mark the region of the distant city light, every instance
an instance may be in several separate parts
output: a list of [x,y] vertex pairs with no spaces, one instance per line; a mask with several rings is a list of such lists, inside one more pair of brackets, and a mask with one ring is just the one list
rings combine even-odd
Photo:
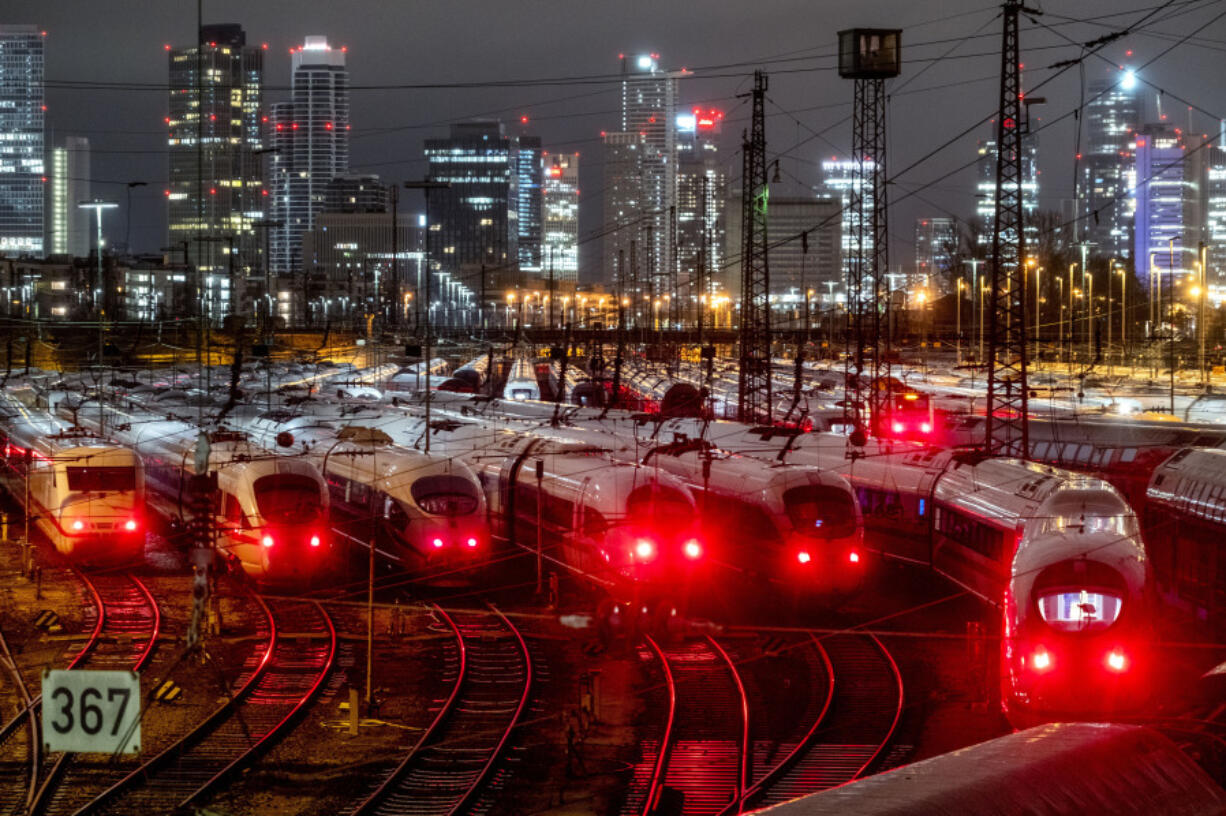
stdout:
[[1137,79],[1135,71],[1128,69],[1125,72],[1120,84],[1122,89],[1127,90],[1131,90],[1135,88],[1137,83]]

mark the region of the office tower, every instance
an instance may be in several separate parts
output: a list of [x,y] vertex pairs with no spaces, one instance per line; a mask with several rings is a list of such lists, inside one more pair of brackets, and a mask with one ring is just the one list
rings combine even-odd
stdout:
[[[828,308],[843,298],[845,278],[842,262],[842,201],[831,197],[772,197],[767,206],[767,235],[771,245],[770,266],[771,297],[785,309],[793,311],[803,307],[806,293],[811,290],[810,307],[815,310],[820,306]],[[739,239],[741,228],[739,221],[730,231],[730,236]],[[805,238],[799,237],[802,232],[807,234]]]
[[261,219],[265,204],[260,156],[254,151],[261,150],[261,99],[264,47],[248,46],[243,28],[236,24],[220,24],[201,27],[199,46],[168,48],[169,64],[169,182],[168,191],[170,244],[181,246],[198,276],[197,286],[201,296],[197,301],[204,317],[217,322],[227,314],[244,311],[245,280],[258,265],[259,244],[255,224]]
[[323,212],[342,213],[367,213],[388,212],[390,209],[388,188],[377,175],[367,175],[351,174],[336,177],[328,185],[325,191]]
[[41,256],[44,252],[44,195],[45,173],[44,136],[44,32],[32,25],[0,25],[0,254],[12,257],[24,255]]
[[694,299],[700,294],[699,281],[701,276],[701,294],[711,295],[725,259],[727,232],[724,201],[727,196],[727,175],[719,159],[718,140],[722,130],[723,111],[696,108],[687,114],[679,114],[676,119],[677,170],[676,223],[677,240],[676,253],[678,291],[687,308],[694,309]]
[[[997,145],[995,138],[978,142],[976,202],[976,213],[980,227],[977,236],[977,242],[990,251],[992,245],[996,204]],[[1034,219],[1037,214],[1039,189],[1037,154],[1037,136],[1029,135],[1024,138],[1022,161],[1022,204],[1025,223],[1024,236],[1028,252],[1037,245],[1038,233]]]
[[660,70],[658,54],[643,54],[630,59],[622,54],[621,119],[619,131],[606,135],[606,162],[620,165],[632,157],[626,149],[634,145],[633,160],[637,163],[636,172],[626,172],[624,168],[616,170],[619,180],[616,198],[606,189],[605,248],[606,280],[614,280],[619,249],[625,253],[628,267],[630,245],[633,240],[638,253],[639,281],[636,285],[642,292],[666,292],[672,269],[672,228],[676,214],[676,120],[677,80],[683,73]]
[[427,205],[430,228],[429,243],[430,263],[435,275],[431,286],[448,281],[460,281],[473,290],[480,288],[481,271],[495,275],[500,285],[514,278],[518,263],[518,181],[515,140],[507,137],[501,123],[494,121],[476,121],[452,125],[447,138],[425,140],[425,151],[430,181],[449,183],[451,188],[430,191]]
[[554,154],[546,153],[543,157],[543,256],[546,270],[552,269],[556,281],[578,282],[579,192],[579,154]]
[[311,229],[315,215],[324,208],[328,189],[334,178],[348,172],[350,123],[349,118],[349,85],[345,48],[331,48],[325,36],[307,36],[301,46],[291,49],[291,101],[274,105],[270,116],[272,156],[270,163],[271,202],[268,218],[274,223],[271,246],[273,273],[293,278],[300,274],[301,241],[303,233]]
[[640,243],[640,206],[643,199],[642,168],[639,157],[645,148],[645,136],[639,133],[621,132],[604,132],[602,136],[604,152],[604,186],[603,191],[604,221],[603,262],[606,279],[621,292],[628,294],[637,291],[637,265],[631,253],[636,252]]
[[1078,212],[1077,240],[1093,243],[1092,252],[1103,257],[1130,258],[1134,250],[1133,227],[1135,203],[1130,193],[1136,182],[1133,144],[1141,121],[1141,109],[1136,76],[1131,69],[1121,68],[1107,78],[1090,81],[1086,93],[1087,102],[1081,133],[1082,146],[1077,183]]
[[1207,282],[1214,302],[1218,302],[1226,296],[1226,124],[1223,124],[1223,133],[1215,145],[1201,150],[1197,154],[1204,154],[1204,174],[1200,180],[1202,192],[1204,223],[1201,239],[1206,245]]
[[1135,171],[1134,274],[1147,292],[1155,282],[1160,282],[1164,291],[1192,271],[1192,262],[1197,260],[1198,247],[1188,245],[1185,222],[1185,208],[1192,186],[1185,172],[1185,146],[1181,131],[1167,124],[1145,125],[1135,139]]
[[929,286],[943,287],[951,270],[953,252],[957,252],[959,237],[955,220],[950,217],[941,216],[916,219],[915,232],[915,275],[917,279],[927,279]]
[[62,144],[52,148],[49,162],[46,230],[48,255],[68,254],[78,257],[86,257],[90,251],[92,234],[91,211],[81,209],[77,204],[90,198],[90,151],[88,139],[81,137],[66,137]]
[[[841,206],[841,234],[840,239],[841,263],[844,280],[850,280],[853,257],[857,250],[856,241],[856,228],[859,223],[859,214],[851,206],[851,195],[861,189],[862,181],[855,161],[833,157],[821,163],[824,193],[829,197],[838,200]],[[873,237],[871,229],[866,229],[864,235],[866,245],[860,249],[864,257],[870,256],[873,250]],[[871,213],[874,207],[874,195],[871,188],[864,192],[864,211]],[[874,165],[873,160],[865,160],[864,165],[864,178],[872,178]]]
[[539,137],[520,135],[513,140],[514,168],[516,189],[514,207],[516,211],[518,258],[521,272],[542,270],[545,259],[542,254],[543,202],[543,171],[541,141]]

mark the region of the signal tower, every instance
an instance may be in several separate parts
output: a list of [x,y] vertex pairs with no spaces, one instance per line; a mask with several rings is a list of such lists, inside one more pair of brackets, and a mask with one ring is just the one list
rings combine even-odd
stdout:
[[853,413],[852,445],[862,445],[870,431],[875,436],[888,427],[889,391],[888,341],[882,328],[888,327],[888,236],[886,178],[886,105],[885,80],[900,75],[901,30],[857,28],[839,32],[839,76],[854,80],[853,127],[853,159],[856,166],[848,205],[852,225],[851,256],[847,284],[849,339],[854,346],[846,361],[848,385],[846,404]]

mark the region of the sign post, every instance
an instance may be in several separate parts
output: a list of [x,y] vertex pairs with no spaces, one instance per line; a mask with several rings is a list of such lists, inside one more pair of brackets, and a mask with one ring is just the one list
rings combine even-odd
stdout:
[[139,677],[135,672],[94,670],[48,670],[43,673],[42,688],[42,731],[45,751],[101,753],[139,753],[141,740],[140,723],[141,694]]

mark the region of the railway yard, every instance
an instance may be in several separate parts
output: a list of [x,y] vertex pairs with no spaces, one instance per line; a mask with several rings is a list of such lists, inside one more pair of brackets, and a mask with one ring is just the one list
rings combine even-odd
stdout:
[[[868,439],[852,453],[840,421],[840,368],[812,366],[781,388],[770,428],[720,420],[723,397],[736,391],[735,373],[627,361],[616,391],[590,368],[500,349],[457,348],[429,364],[359,355],[352,364],[253,363],[202,370],[146,369],[95,381],[82,374],[33,370],[5,378],[0,409],[5,489],[0,567],[0,814],[201,813],[381,814],[470,813],[731,814],[772,806],[1049,722],[1086,721],[1146,726],[1189,760],[1189,772],[1222,781],[1225,696],[1211,671],[1226,659],[1217,627],[1226,579],[1204,545],[1219,523],[1214,417],[1188,417],[1207,401],[1180,395],[1185,417],[1153,424],[1199,439],[1164,442],[1142,411],[1120,411],[1128,384],[1044,402],[1030,462],[980,459],[964,447],[975,423],[975,388],[916,365],[901,379],[893,439]],[[40,698],[44,669],[135,671],[141,688],[139,751],[129,754],[48,752],[45,729],[87,712]]]

